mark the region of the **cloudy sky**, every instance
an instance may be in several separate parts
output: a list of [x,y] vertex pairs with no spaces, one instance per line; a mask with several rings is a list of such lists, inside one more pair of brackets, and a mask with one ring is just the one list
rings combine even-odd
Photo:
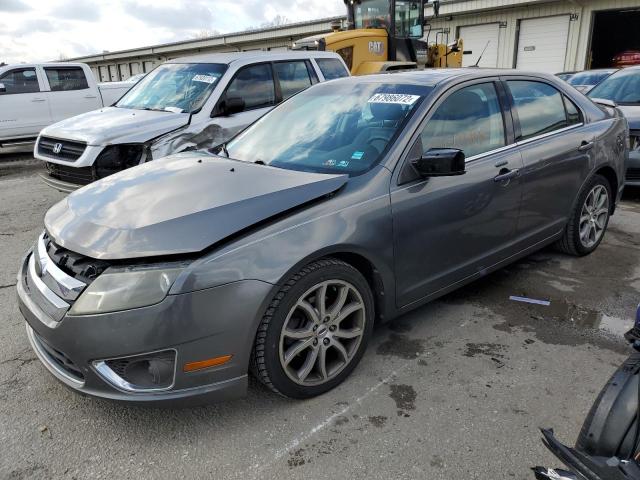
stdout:
[[105,50],[112,51],[188,39],[205,32],[218,31],[224,33],[242,30],[272,21],[277,16],[284,16],[290,21],[301,21],[344,14],[343,0],[102,0],[0,0],[0,62],[11,63],[54,60],[63,57],[69,58],[101,52]]

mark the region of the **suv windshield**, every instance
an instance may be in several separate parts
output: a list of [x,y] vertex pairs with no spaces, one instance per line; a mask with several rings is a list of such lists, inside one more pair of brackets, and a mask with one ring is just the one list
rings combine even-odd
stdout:
[[221,153],[238,160],[261,163],[287,169],[324,173],[345,173],[353,175],[365,172],[378,163],[389,146],[395,139],[412,113],[431,90],[429,86],[370,83],[354,83],[348,80],[317,85],[302,92],[282,104],[235,138],[225,148],[220,148]]
[[640,104],[640,69],[630,69],[628,70],[622,70],[612,75],[591,90],[588,94],[589,97],[610,100],[622,105],[636,105]]
[[115,107],[136,109],[165,111],[179,113],[194,113],[199,110],[208,98],[220,78],[228,67],[222,64],[176,64],[163,64],[148,74],[132,88],[116,103]]
[[596,85],[606,78],[612,74],[616,70],[604,70],[602,71],[586,71],[575,74],[567,80],[568,83],[575,86],[584,85]]

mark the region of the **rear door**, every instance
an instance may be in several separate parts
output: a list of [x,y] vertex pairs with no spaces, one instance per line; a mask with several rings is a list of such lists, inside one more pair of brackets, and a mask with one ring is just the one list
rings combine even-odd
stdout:
[[102,107],[102,102],[95,82],[87,78],[87,74],[81,66],[54,66],[50,67],[44,66],[44,71],[49,90],[47,94],[49,101],[53,121],[55,122]]
[[43,92],[44,86],[38,77],[36,67],[22,67],[12,69],[0,75],[0,82],[5,86],[5,91],[0,93],[0,139],[15,139],[23,137],[36,137],[40,130],[51,123],[51,118],[47,95]]
[[391,190],[397,297],[400,308],[454,285],[462,280],[482,274],[485,270],[516,252],[514,242],[521,199],[521,181],[517,173],[523,164],[517,147],[513,142],[510,117],[503,112],[508,108],[498,82],[484,80],[449,91],[439,100],[416,136],[411,151],[402,168],[412,168],[405,164],[432,148],[460,148],[466,155],[466,171],[464,175],[423,179],[399,180]]
[[506,79],[506,90],[511,95],[516,138],[521,149],[524,165],[521,174],[523,185],[523,198],[518,230],[519,236],[528,237],[535,242],[544,240],[562,230],[567,220],[573,203],[594,159],[597,125],[583,124],[583,114],[557,87],[538,79]]

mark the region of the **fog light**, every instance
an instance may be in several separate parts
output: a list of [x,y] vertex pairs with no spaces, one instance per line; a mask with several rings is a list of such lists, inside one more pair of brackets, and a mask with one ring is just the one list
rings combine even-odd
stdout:
[[175,376],[176,356],[176,351],[172,349],[153,353],[97,361],[93,362],[94,368],[105,380],[122,390],[134,392],[140,392],[170,389],[173,385]]

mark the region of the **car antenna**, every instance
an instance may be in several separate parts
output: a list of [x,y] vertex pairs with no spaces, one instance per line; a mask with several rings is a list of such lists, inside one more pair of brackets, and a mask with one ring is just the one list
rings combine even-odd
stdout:
[[474,63],[473,67],[479,67],[479,63],[481,60],[484,54],[490,43],[490,40],[488,40],[488,41],[484,48],[475,64]]

